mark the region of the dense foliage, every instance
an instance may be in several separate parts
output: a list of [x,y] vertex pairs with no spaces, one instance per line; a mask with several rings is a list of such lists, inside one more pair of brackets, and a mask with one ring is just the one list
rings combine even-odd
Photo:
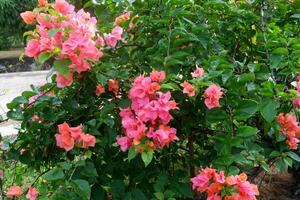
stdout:
[[[4,159],[11,162],[17,161],[28,166],[29,173],[38,175],[33,184],[40,193],[40,199],[186,199],[200,198],[203,191],[214,200],[235,194],[243,184],[252,187],[243,171],[253,180],[262,170],[269,171],[271,166],[276,166],[280,171],[284,171],[300,162],[297,147],[300,138],[299,117],[299,79],[300,40],[299,35],[300,5],[297,1],[273,0],[232,1],[182,0],[163,1],[159,0],[113,1],[88,1],[84,7],[94,13],[98,20],[98,32],[88,32],[73,40],[71,35],[81,28],[68,18],[71,8],[58,20],[69,22],[72,29],[59,23],[45,28],[46,37],[63,43],[56,42],[41,50],[41,31],[27,33],[29,42],[25,53],[42,62],[53,62],[54,68],[51,73],[51,81],[41,86],[32,86],[32,91],[26,91],[7,105],[10,110],[7,114],[8,118],[21,121],[20,133],[14,141],[3,137]],[[213,192],[202,185],[203,177],[225,186]],[[24,185],[23,192],[29,187],[25,174],[8,185]],[[57,10],[63,11],[56,6],[45,11],[42,7],[38,12],[45,12],[52,16],[57,16]],[[28,13],[24,17],[29,24],[35,21],[35,14]],[[76,40],[88,43],[72,49]],[[254,200],[257,193],[254,187],[247,194],[252,194]],[[156,106],[156,102],[164,102],[164,106]],[[58,127],[65,122],[69,127]],[[93,19],[87,23],[93,28]],[[152,114],[164,112],[163,116]],[[150,98],[154,105],[147,103]],[[140,132],[134,132],[137,126]]]

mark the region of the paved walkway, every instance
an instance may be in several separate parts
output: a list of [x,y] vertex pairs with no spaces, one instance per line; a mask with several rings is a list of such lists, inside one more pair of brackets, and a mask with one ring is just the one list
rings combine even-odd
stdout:
[[8,103],[16,97],[21,95],[22,92],[26,90],[30,90],[30,86],[31,84],[36,85],[47,82],[46,78],[48,71],[35,71],[33,72],[26,72],[10,73],[0,74],[0,115],[3,115],[8,110],[6,106],[7,102]]
[[[7,102],[8,103],[16,97],[21,95],[22,92],[26,90],[30,90],[30,85],[39,85],[39,84],[47,82],[46,78],[47,76],[48,71],[36,71],[34,72],[24,72],[12,73],[0,74],[0,115],[1,115],[5,114],[8,110],[6,106]],[[17,129],[19,125],[17,122],[11,121],[10,121],[0,124],[0,134],[3,136],[14,135],[18,133]]]

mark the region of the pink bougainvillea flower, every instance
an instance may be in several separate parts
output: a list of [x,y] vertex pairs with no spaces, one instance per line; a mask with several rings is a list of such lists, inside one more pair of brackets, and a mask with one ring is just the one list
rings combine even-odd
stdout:
[[123,136],[125,137],[121,137],[117,138],[117,144],[121,146],[120,147],[123,152],[127,151],[130,147],[131,145],[132,147],[132,142],[129,137]]
[[116,96],[119,90],[119,81],[117,80],[110,79],[108,82],[108,91],[109,91],[115,94]]
[[195,71],[191,73],[192,77],[195,78],[199,78],[203,76],[204,74],[204,69],[202,68],[197,67]]
[[48,3],[47,0],[38,0],[38,3],[39,7],[43,7]]
[[36,200],[39,194],[39,193],[36,188],[35,188],[31,186],[30,186],[28,190],[28,192],[26,196],[27,199],[32,200]]
[[171,94],[169,91],[165,93],[160,92],[160,87],[159,82],[162,82],[165,78],[165,73],[155,71],[150,74],[149,78],[142,75],[135,78],[133,85],[129,92],[128,96],[131,101],[131,106],[120,111],[120,115],[122,119],[122,126],[126,136],[122,137],[118,137],[117,141],[122,151],[127,151],[132,145],[136,146],[136,152],[142,153],[145,150],[139,146],[143,142],[152,149],[162,148],[179,139],[176,135],[176,129],[167,125],[172,118],[169,110],[177,109],[176,102],[171,100]]
[[[3,170],[0,170],[0,179],[3,179],[4,175],[4,174]],[[0,144],[0,146],[1,146],[1,145]]]
[[[296,84],[294,85],[296,88],[299,96],[300,94],[300,74],[297,78]],[[292,102],[294,107],[300,107],[300,98],[297,98],[292,101],[294,102]]]
[[101,45],[99,46],[104,47],[105,46],[105,42],[103,38],[104,37],[102,37],[98,35],[97,38],[98,38],[95,42],[96,45]]
[[30,40],[27,44],[26,48],[25,49],[25,55],[29,57],[33,57],[37,58],[39,56],[40,52],[40,44],[39,40],[33,39],[34,40]]
[[293,100],[293,106],[298,107],[300,107],[300,98],[297,98]]
[[20,14],[23,20],[26,24],[31,24],[35,22],[35,15],[34,13],[30,11],[25,11],[27,12],[24,12]]
[[112,30],[112,32],[108,34],[105,33],[104,35],[104,39],[107,45],[113,48],[115,47],[118,41],[124,41],[124,39],[122,37],[123,29],[121,27],[117,26]]
[[191,97],[195,96],[195,90],[192,84],[191,84],[186,81],[184,81],[184,82],[180,84],[183,88],[183,93],[186,94]]
[[97,96],[99,96],[105,92],[105,89],[103,85],[99,84],[96,86],[96,91],[95,92]]
[[17,197],[22,195],[23,194],[22,190],[20,186],[10,186],[12,187],[8,188],[7,195],[9,198]]
[[74,12],[75,7],[64,0],[56,0],[53,6],[53,8],[59,12],[64,15],[66,15],[70,13]]
[[205,90],[204,94],[205,100],[204,102],[208,109],[216,108],[221,106],[219,102],[219,101],[223,94],[222,92],[222,88],[216,85],[211,85]]
[[73,74],[74,73],[70,72],[67,78],[66,78],[58,73],[57,74],[56,80],[57,84],[58,89],[59,88],[62,88],[72,85],[73,79]]
[[119,16],[115,19],[115,22],[116,26],[120,26],[121,22],[126,21],[130,19],[130,14],[132,13],[129,12],[127,12]]
[[149,134],[148,135],[149,138],[153,138],[155,144],[159,147],[163,147],[170,144],[170,143],[174,141],[179,140],[177,136],[176,135],[176,129],[165,125],[160,125],[158,130]]
[[163,71],[153,71],[150,73],[150,77],[152,81],[157,82],[161,82],[165,80],[166,76],[165,72]]
[[96,138],[93,136],[89,134],[82,134],[81,136],[83,145],[82,148],[94,147],[96,142]]

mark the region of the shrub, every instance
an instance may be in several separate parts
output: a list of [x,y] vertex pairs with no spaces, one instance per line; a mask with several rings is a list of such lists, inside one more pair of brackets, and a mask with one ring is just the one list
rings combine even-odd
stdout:
[[[297,81],[300,42],[298,36],[299,4],[292,1],[199,1],[177,0],[167,2],[151,0],[146,2],[137,0],[133,2],[125,1],[108,1],[94,5],[89,2],[85,6],[94,11],[98,19],[100,33],[95,30],[95,19],[82,11],[76,14],[70,5],[39,8],[39,12],[49,14],[46,18],[36,13],[27,13],[22,16],[29,22],[36,20],[45,26],[28,34],[29,38],[25,53],[41,62],[52,61],[54,68],[51,82],[41,86],[33,86],[31,91],[26,91],[7,105],[10,110],[7,114],[8,118],[21,121],[21,127],[17,139],[5,150],[5,159],[19,161],[40,174],[34,183],[43,199],[190,199],[200,197],[200,192],[207,192],[208,199],[232,199],[240,197],[254,199],[258,192],[255,186],[247,181],[246,172],[252,179],[262,170],[268,171],[274,165],[283,172],[300,160],[297,149],[300,129],[297,120],[299,113],[297,101],[300,87]],[[42,43],[46,37],[52,42]],[[192,192],[192,180],[196,191]],[[22,184],[21,180],[14,184]],[[224,183],[225,177],[230,178]]]

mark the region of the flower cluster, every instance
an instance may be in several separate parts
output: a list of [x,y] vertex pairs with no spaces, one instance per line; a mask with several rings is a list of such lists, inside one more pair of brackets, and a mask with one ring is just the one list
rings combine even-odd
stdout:
[[[159,92],[160,88],[160,84],[165,78],[165,72],[161,71],[153,71],[150,75],[150,77],[140,76],[135,79],[132,87],[129,92],[129,98],[131,101],[131,107],[121,109],[120,115],[122,119],[122,126],[126,136],[120,137],[118,138],[117,142],[120,146],[122,151],[126,151],[133,145],[137,146],[144,142],[149,148],[155,149],[156,147],[163,148],[173,141],[178,140],[176,133],[176,129],[168,126],[168,124],[172,118],[170,111],[177,108],[175,101],[170,100],[171,96],[170,92],[163,93]],[[139,153],[144,149],[138,148]]]
[[[8,189],[7,194],[7,196],[10,198],[18,197],[23,195],[23,194],[22,190],[20,186],[12,186]],[[26,198],[29,200],[36,200],[39,194],[39,192],[34,187],[30,186],[28,189],[28,191],[26,195]]]
[[[257,195],[259,195],[259,192],[257,186],[247,181],[247,174],[243,173],[239,175],[225,177],[223,170],[218,173],[215,169],[209,168],[204,169],[200,170],[198,175],[191,179],[192,184],[194,190],[201,192],[207,192],[207,200],[222,200],[223,198],[227,200],[255,200]],[[231,191],[230,194],[225,194],[225,196],[223,191]]]
[[[208,109],[216,108],[221,107],[220,102],[219,104],[220,99],[222,96],[223,95],[222,88],[214,84],[212,85],[210,85],[205,91],[203,95],[204,99],[205,98],[204,102]],[[192,97],[196,95],[195,89],[193,86],[193,85],[186,81],[184,81],[181,85],[183,88],[183,93],[189,95],[187,96]],[[204,69],[197,66],[197,68],[191,74],[192,77],[195,78],[200,78],[205,74]]]
[[32,34],[32,39],[28,41],[25,51],[25,55],[29,57],[39,58],[41,54],[47,59],[51,57],[61,61],[67,60],[66,64],[69,69],[66,73],[62,74],[56,68],[57,74],[56,80],[58,88],[62,88],[71,85],[73,81],[74,72],[81,73],[87,71],[92,67],[88,60],[97,61],[101,58],[103,54],[101,50],[97,48],[99,43],[102,48],[106,44],[111,47],[115,47],[118,41],[125,41],[122,37],[123,30],[120,26],[116,26],[110,34],[104,34],[104,41],[99,34],[97,28],[97,21],[95,17],[91,17],[89,13],[86,12],[82,9],[75,13],[75,7],[64,0],[57,0],[52,4],[48,4],[47,1],[39,1],[39,6],[44,8],[39,10],[44,12],[35,12],[27,11],[21,14],[21,16],[26,24],[30,24],[37,22],[36,30]]
[[82,145],[82,148],[94,147],[96,142],[96,138],[93,136],[89,134],[84,133],[82,130],[82,125],[75,127],[71,127],[65,122],[62,124],[58,125],[59,133],[55,134],[56,141],[56,145],[61,148],[66,149],[64,150],[69,151],[74,148],[75,141],[79,146]]
[[298,146],[300,135],[300,127],[295,116],[288,114],[280,113],[277,117],[277,119],[279,123],[281,128],[280,133],[285,135],[287,139],[286,142],[290,149],[294,149],[294,150],[298,148]]
[[[300,74],[297,78],[296,85],[295,85],[299,96],[300,94]],[[300,98],[297,98],[293,100],[293,105],[296,107],[300,107]]]
[[214,85],[209,86],[205,91],[203,97],[204,95],[205,99],[204,102],[208,109],[216,108],[221,107],[219,101],[223,94],[222,92],[222,88],[218,86],[213,84]]

